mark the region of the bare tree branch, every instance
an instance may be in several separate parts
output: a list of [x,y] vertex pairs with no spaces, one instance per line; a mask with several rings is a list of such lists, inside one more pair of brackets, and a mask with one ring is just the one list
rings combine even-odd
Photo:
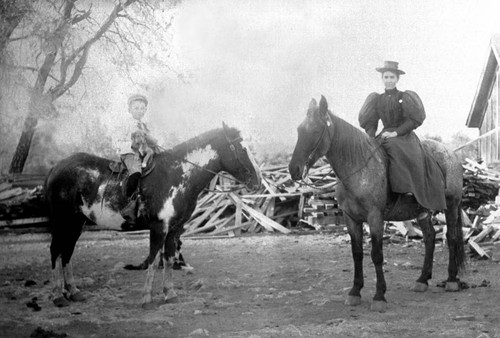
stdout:
[[78,11],[82,13],[82,14],[75,15],[71,21],[71,25],[75,25],[80,22],[84,20],[89,18],[91,13],[92,7],[92,3],[87,11]]
[[[84,66],[87,60],[88,54],[91,46],[105,34],[114,22],[119,12],[129,5],[137,1],[138,0],[128,0],[123,3],[121,2],[116,5],[100,27],[91,38],[90,38],[79,47],[74,50],[72,54],[67,57],[61,64],[61,80],[66,78],[66,76],[69,66],[79,57],[75,64],[72,75],[68,83],[60,82],[54,87],[49,90],[49,93],[54,100],[62,95],[77,81],[81,74]],[[73,3],[76,0],[67,0]]]
[[[29,66],[22,66],[6,63],[3,64],[3,66],[14,69],[24,70],[34,72],[38,72],[39,70],[38,68]],[[57,81],[59,81],[60,80],[56,78],[50,74],[48,76],[54,80]]]

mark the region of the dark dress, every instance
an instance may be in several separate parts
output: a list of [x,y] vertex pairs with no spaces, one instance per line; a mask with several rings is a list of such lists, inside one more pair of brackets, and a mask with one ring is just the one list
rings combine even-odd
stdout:
[[396,131],[399,136],[382,140],[378,138],[386,152],[388,157],[388,175],[391,190],[396,193],[412,193],[422,207],[432,210],[446,210],[445,191],[445,181],[443,172],[433,157],[425,151],[419,139],[413,130],[420,126],[425,119],[425,112],[422,102],[416,93],[409,91],[402,92],[396,89],[386,90],[383,94],[373,93],[368,96],[359,114],[359,121],[361,126],[371,137],[375,137],[379,120],[381,120],[384,127],[383,131]]

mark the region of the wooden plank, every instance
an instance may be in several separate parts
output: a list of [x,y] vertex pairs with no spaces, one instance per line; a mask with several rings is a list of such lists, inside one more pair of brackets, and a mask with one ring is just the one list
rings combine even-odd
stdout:
[[[268,191],[272,194],[278,194],[279,192],[279,191],[269,184],[265,178],[263,178],[262,181],[262,183],[266,189]],[[281,201],[285,201],[286,200],[285,197],[281,196],[279,196],[279,197]]]
[[227,219],[219,219],[211,218],[213,219],[209,220],[213,222],[209,222],[201,227],[193,229],[184,233],[184,236],[190,236],[198,233],[203,232],[215,227],[219,224],[227,221],[225,220]]
[[473,241],[477,243],[478,243],[482,240],[493,230],[493,226],[491,225],[490,225],[485,228],[476,236],[472,238],[472,242]]
[[11,189],[1,192],[0,195],[0,201],[3,200],[5,200],[23,194],[23,189],[19,187]]
[[209,189],[211,190],[215,190],[215,188],[217,184],[219,177],[219,175],[215,175],[211,181],[209,185]]
[[241,223],[240,225],[236,225],[229,227],[219,229],[212,231],[214,232],[208,233],[211,235],[216,235],[236,230],[240,230],[244,227],[250,225],[251,222],[249,221],[247,222]]
[[248,195],[250,194],[242,195],[240,196],[243,198],[250,198],[248,199],[257,198],[261,198],[276,197],[280,198],[281,197],[290,197],[301,196],[304,194],[300,192],[296,192],[298,193],[286,193],[266,194],[254,194]]
[[239,236],[241,235],[242,214],[242,205],[241,201],[237,201],[236,205],[235,218],[235,226],[237,227],[232,230],[236,230],[236,235]]
[[8,182],[4,182],[0,184],[0,192],[3,192],[4,191],[12,188],[12,184]]
[[218,197],[218,198],[211,207],[208,208],[202,215],[187,223],[186,223],[184,227],[185,229],[196,228],[217,208],[224,197],[223,195],[219,196]]
[[496,241],[500,236],[500,229],[496,229],[496,233],[492,236],[491,240],[494,241]]
[[269,198],[268,208],[267,206],[265,213],[265,214],[267,217],[271,217],[274,216],[275,208],[275,198]]
[[[258,221],[259,224],[266,228],[266,230],[271,231],[275,229],[281,232],[286,234],[291,232],[290,230],[284,227],[280,224],[274,221],[263,214],[247,205],[242,203],[242,209],[246,211],[251,217]],[[229,193],[229,197],[235,202],[240,199],[237,195],[233,193]]]
[[477,242],[473,241],[469,241],[469,245],[482,257],[492,258],[480,247],[480,246]]
[[303,217],[303,211],[305,200],[305,196],[303,195],[301,195],[298,208],[298,217],[301,218]]
[[35,217],[31,218],[16,219],[10,220],[0,220],[0,227],[5,227],[14,226],[25,225],[29,224],[44,223],[49,221],[49,217]]
[[401,234],[405,238],[408,232],[408,230],[406,228],[404,223],[402,222],[391,222]]

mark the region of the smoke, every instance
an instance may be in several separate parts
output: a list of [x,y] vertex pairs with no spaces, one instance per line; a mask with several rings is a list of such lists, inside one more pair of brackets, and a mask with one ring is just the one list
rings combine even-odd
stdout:
[[222,1],[190,1],[180,9],[175,21],[174,48],[186,68],[192,71],[187,83],[165,80],[164,89],[157,97],[157,102],[151,105],[152,114],[166,130],[174,131],[183,139],[194,136],[206,130],[221,126],[222,121],[241,130],[245,137],[256,143],[274,143],[293,144],[295,140],[295,129],[304,116],[307,105],[312,96],[327,95],[333,93],[331,72],[336,62],[332,53],[332,39],[338,35],[333,21],[338,14],[327,8],[304,6],[304,2],[274,1]]

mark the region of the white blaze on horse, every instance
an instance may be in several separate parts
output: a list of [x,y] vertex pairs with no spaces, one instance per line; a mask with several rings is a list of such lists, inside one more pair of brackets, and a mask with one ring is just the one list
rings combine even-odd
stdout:
[[[176,297],[172,277],[172,268],[179,238],[184,230],[183,226],[188,221],[196,206],[198,195],[221,170],[230,174],[249,189],[259,188],[262,180],[260,171],[248,150],[242,146],[239,131],[224,124],[222,128],[209,131],[175,147],[169,152],[162,152],[154,156],[154,169],[140,179],[140,192],[144,206],[142,221],[147,223],[150,230],[150,248],[147,262],[147,275],[142,302],[144,308],[151,307],[155,262],[159,251],[163,248],[163,261],[165,269],[163,276],[163,288],[165,301],[173,301]],[[81,292],[76,287],[70,262],[74,249],[86,219],[110,228],[119,229],[123,221],[120,211],[127,202],[123,187],[125,175],[111,172],[108,168],[113,161],[84,153],[77,153],[63,160],[52,169],[46,179],[45,188],[49,211],[52,239],[50,248],[53,277],[56,284],[53,292],[54,302],[57,306],[69,306],[69,300],[80,301],[84,299]]]
[[[368,222],[371,236],[371,257],[375,267],[377,281],[372,306],[373,311],[382,311],[386,309],[386,285],[383,269],[383,249],[382,242],[384,221],[401,221],[415,219],[419,212],[419,205],[413,196],[392,193],[388,183],[387,158],[383,149],[377,141],[329,111],[326,99],[322,96],[319,104],[313,99],[309,106],[306,117],[298,128],[298,139],[288,168],[293,180],[299,180],[305,176],[312,165],[324,155],[327,159],[340,182],[336,187],[337,198],[349,231],[355,270],[353,286],[346,301],[347,305],[359,305],[361,297],[360,292],[364,284],[363,269],[363,222]],[[463,171],[460,162],[455,154],[440,143],[430,140],[422,141],[425,150],[435,158],[445,173],[446,181],[446,216],[449,253],[448,278],[445,289],[452,291],[459,290],[457,274],[464,266],[465,260],[462,227],[462,212],[461,205],[462,197]],[[426,219],[418,222],[423,232],[425,244],[425,256],[422,271],[413,288],[414,291],[427,291],[428,280],[432,277],[432,268],[435,243],[435,231],[430,221]]]

